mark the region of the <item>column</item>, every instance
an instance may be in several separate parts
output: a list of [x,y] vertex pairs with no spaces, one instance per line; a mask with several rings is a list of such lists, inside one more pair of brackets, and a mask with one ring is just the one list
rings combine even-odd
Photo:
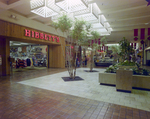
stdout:
[[48,60],[47,58],[48,63],[47,67],[50,68],[65,68],[65,41],[64,43],[63,40],[61,45],[48,45],[47,50]]
[[0,70],[0,76],[5,76],[10,74],[10,61],[9,63],[8,59],[10,55],[10,49],[9,40],[5,38],[1,38],[0,36],[0,55],[1,59]]

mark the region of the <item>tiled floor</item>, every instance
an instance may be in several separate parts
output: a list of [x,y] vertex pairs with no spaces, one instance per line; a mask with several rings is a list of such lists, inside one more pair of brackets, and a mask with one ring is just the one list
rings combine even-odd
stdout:
[[[150,93],[145,91],[138,91],[134,90],[132,94],[116,92],[114,87],[101,86],[98,82],[98,73],[91,73],[83,72],[84,68],[79,68],[77,71],[77,75],[85,79],[82,81],[78,81],[64,82],[61,78],[61,76],[69,76],[65,69],[49,69],[34,71],[16,73],[13,75],[4,77],[0,77],[0,119],[26,119],[30,118],[37,119],[35,118],[48,119],[52,119],[50,118],[57,119],[150,119],[150,111],[144,111],[150,109],[143,105],[145,101],[148,106],[150,96],[149,97]],[[117,102],[124,102],[124,104],[130,104],[126,106],[122,105],[117,105]],[[102,69],[95,69],[101,72],[105,71]],[[132,104],[137,106],[135,108],[131,108]],[[142,101],[138,103],[142,104],[140,105],[138,107],[137,101]],[[115,101],[110,103],[109,99]],[[144,110],[136,109],[141,107]]]
[[[117,104],[121,105],[135,108],[150,111],[150,92],[148,91],[133,90],[132,93],[127,93],[117,92],[115,87],[105,86],[99,85],[98,78],[98,72],[94,72],[92,73],[83,71],[88,69],[86,68],[80,68],[78,69],[77,70],[77,75],[84,79],[83,81],[74,81],[64,82],[61,77],[65,77],[68,76],[68,72],[67,71],[51,75],[49,75],[28,80],[20,82],[19,83],[23,84],[40,88],[58,92],[72,95],[81,97],[95,100],[100,101],[104,101],[110,103]],[[104,69],[94,69],[100,72],[104,72],[106,70]]]

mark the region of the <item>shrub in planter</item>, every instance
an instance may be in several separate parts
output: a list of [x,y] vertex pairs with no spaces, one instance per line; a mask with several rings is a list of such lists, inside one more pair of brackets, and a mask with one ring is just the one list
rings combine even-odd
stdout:
[[133,75],[142,75],[142,70],[138,68],[134,68],[132,69],[133,71]]
[[149,71],[145,69],[139,68],[134,68],[132,69],[133,71],[133,75],[144,75],[148,76],[149,75]]
[[125,61],[119,64],[122,66],[135,66],[136,63],[135,62],[131,62],[126,60],[127,61]]
[[116,73],[117,68],[118,69],[117,65],[113,65],[109,66],[108,69],[107,67],[105,72],[108,73]]
[[145,69],[141,70],[143,71],[142,74],[145,75],[149,75],[149,71]]
[[[139,67],[138,63],[137,66],[138,67],[132,68],[133,72],[133,75],[142,75],[149,76],[150,72],[150,71]],[[118,68],[118,67],[120,64],[119,63],[117,64],[112,65],[105,69],[107,70],[104,72],[109,73],[116,73],[116,71]],[[136,63],[131,63],[130,66],[134,66],[135,65],[132,65]],[[125,64],[124,66],[126,66]],[[127,66],[129,66],[128,64]]]

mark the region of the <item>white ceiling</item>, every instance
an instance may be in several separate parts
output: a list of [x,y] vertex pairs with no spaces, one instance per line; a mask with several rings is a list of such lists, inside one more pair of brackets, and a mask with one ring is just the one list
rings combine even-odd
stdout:
[[[110,36],[107,37],[110,42],[110,43],[117,42],[123,37],[125,37],[130,40],[133,40],[133,29],[138,28],[146,28],[150,27],[150,6],[147,6],[147,1],[145,0],[90,0],[90,2],[96,2],[100,9],[102,13],[106,18],[109,23],[111,28],[113,28],[113,30]],[[48,25],[50,25],[51,19],[52,18],[44,18],[30,12],[30,0],[0,0],[0,14],[5,11],[10,11],[18,14],[24,16],[29,19],[35,20],[41,23]],[[144,25],[147,23],[149,23],[148,25]]]

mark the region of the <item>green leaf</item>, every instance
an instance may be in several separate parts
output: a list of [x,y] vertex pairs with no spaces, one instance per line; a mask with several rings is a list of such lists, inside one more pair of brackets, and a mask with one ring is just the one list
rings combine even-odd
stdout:
[[[62,15],[62,16],[58,18],[58,24],[57,22],[56,27],[58,27],[62,32],[66,32],[70,30],[73,24],[71,19],[65,14]],[[55,24],[55,23],[54,22],[54,24]]]

